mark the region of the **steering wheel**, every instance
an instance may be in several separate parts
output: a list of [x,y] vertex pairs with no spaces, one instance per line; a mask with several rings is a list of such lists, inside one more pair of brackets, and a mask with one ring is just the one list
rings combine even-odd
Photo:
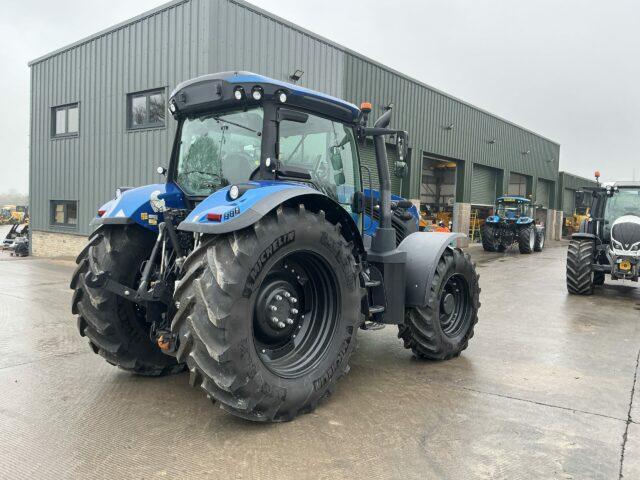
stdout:
[[249,180],[255,168],[252,158],[247,154],[242,152],[229,154],[225,157],[222,166],[223,174],[226,180],[231,184],[245,182]]

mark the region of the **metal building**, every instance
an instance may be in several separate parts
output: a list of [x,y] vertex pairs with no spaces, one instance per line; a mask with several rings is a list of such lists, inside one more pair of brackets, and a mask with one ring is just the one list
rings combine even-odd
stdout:
[[[296,69],[305,71],[300,84],[358,103],[365,100],[374,103],[373,118],[391,101],[395,106],[393,126],[407,130],[411,136],[412,156],[410,176],[402,181],[394,179],[394,189],[417,202],[453,209],[455,230],[468,231],[472,206],[490,206],[498,194],[511,193],[529,195],[548,209],[545,221],[553,226],[556,221],[559,144],[426,85],[241,0],[176,0],[30,62],[31,63],[30,183],[34,254],[69,254],[79,249],[90,229],[89,223],[99,205],[112,197],[117,186],[134,186],[160,181],[154,168],[167,163],[176,124],[165,112],[167,95],[178,82],[206,73],[244,69],[287,81]],[[365,144],[361,149],[362,158],[373,167],[373,148]],[[389,148],[391,161],[396,150]]]

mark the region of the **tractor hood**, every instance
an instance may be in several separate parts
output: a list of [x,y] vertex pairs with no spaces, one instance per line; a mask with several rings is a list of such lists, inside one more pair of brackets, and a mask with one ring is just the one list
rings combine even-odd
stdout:
[[613,224],[611,230],[611,243],[614,250],[639,253],[640,249],[640,217],[633,215],[626,215],[617,219]]

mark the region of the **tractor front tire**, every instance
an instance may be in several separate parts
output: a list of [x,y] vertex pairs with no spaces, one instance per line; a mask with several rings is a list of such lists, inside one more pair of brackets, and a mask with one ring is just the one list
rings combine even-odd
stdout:
[[518,237],[519,250],[521,254],[529,254],[533,252],[535,247],[536,237],[536,230],[534,225],[532,224],[520,228]]
[[323,211],[315,213],[300,207],[280,207],[246,229],[206,239],[186,260],[183,276],[174,295],[180,307],[172,322],[172,331],[179,336],[177,358],[188,365],[191,385],[200,387],[226,411],[248,420],[267,422],[289,421],[299,414],[312,412],[319,401],[330,394],[339,378],[348,371],[348,361],[355,347],[356,333],[363,321],[361,302],[365,293],[359,278],[359,268],[350,245],[340,233],[340,227],[327,220]]
[[497,249],[497,242],[495,238],[495,229],[492,227],[485,224],[483,227],[481,237],[482,235],[482,245],[484,250],[488,252],[495,252]]
[[567,252],[566,275],[566,281],[568,292],[575,295],[589,295],[593,294],[595,279],[595,275],[592,268],[595,246],[593,241],[587,240],[571,240]]
[[70,286],[74,291],[72,302],[72,312],[77,315],[77,325],[80,335],[88,337],[92,350],[103,357],[109,363],[136,374],[147,376],[157,376],[182,371],[185,367],[177,363],[175,358],[163,354],[159,347],[150,339],[150,325],[147,321],[145,309],[106,290],[88,287],[85,282],[86,275],[91,272],[105,271],[110,273],[112,279],[134,289],[143,262],[148,259],[155,237],[152,232],[146,231],[135,225],[126,226],[103,226],[90,239],[88,244],[76,259],[77,267],[72,277]]
[[428,288],[428,298],[426,306],[407,308],[404,325],[399,325],[398,337],[403,340],[404,347],[411,350],[415,356],[422,359],[439,360],[447,360],[457,356],[467,348],[469,340],[473,336],[478,317],[480,287],[478,282],[479,277],[469,255],[456,248],[447,248],[439,261],[432,281]]

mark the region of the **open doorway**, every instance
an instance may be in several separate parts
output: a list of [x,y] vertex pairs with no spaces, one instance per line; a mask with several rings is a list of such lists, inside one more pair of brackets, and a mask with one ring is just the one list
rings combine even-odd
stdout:
[[422,164],[422,175],[420,188],[421,224],[422,229],[429,230],[435,229],[440,224],[451,230],[456,191],[456,177],[457,165],[455,161],[438,159],[423,153]]

